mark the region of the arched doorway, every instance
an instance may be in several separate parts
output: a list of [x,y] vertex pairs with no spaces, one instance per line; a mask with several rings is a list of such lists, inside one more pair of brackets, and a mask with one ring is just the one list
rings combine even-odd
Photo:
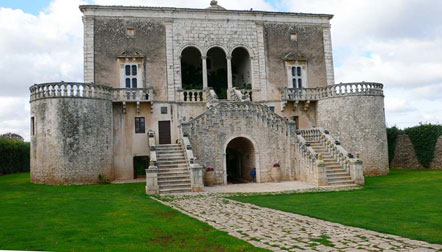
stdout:
[[181,58],[181,73],[182,87],[184,90],[193,89],[203,89],[202,63],[201,54],[197,48],[191,46],[186,48],[182,51]]
[[251,66],[251,62],[249,53],[246,48],[241,47],[237,47],[239,48],[234,49],[232,53],[232,85],[237,88],[244,89],[252,89]]
[[252,178],[251,174],[253,169],[257,169],[256,164],[255,149],[253,143],[248,139],[244,137],[238,137],[233,139],[227,144],[226,151],[226,163],[227,183],[245,183],[252,182]]
[[218,47],[212,47],[207,53],[207,63],[208,83],[208,87],[212,87],[216,93],[219,99],[227,99],[227,91],[228,87],[227,80],[227,63],[226,54],[222,48]]

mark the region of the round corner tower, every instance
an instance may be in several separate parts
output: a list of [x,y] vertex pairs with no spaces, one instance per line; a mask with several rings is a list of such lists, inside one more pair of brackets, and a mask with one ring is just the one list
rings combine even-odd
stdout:
[[359,153],[361,159],[364,163],[364,175],[368,176],[387,175],[389,170],[388,157],[388,149],[386,131],[384,104],[384,98],[382,89],[383,85],[378,83],[350,83],[346,84],[335,85],[333,90],[334,94],[327,98],[322,99],[318,101],[317,117],[319,126],[329,130],[337,140],[339,140],[344,148],[353,154]]
[[100,175],[104,178],[112,178],[112,111],[111,88],[95,84],[69,83],[61,83],[36,84],[30,88],[31,98],[31,182],[41,184],[78,184],[97,183]]

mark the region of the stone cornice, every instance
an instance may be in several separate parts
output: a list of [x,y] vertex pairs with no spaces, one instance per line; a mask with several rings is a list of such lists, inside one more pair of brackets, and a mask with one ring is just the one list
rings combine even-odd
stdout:
[[283,22],[318,23],[327,24],[334,15],[324,14],[301,13],[281,12],[259,11],[237,10],[205,9],[182,8],[162,7],[145,7],[123,6],[110,6],[88,5],[82,5],[79,7],[85,16],[100,16],[123,17],[134,17],[157,18],[168,18],[177,19],[181,18],[208,19],[214,19],[245,20],[267,22]]

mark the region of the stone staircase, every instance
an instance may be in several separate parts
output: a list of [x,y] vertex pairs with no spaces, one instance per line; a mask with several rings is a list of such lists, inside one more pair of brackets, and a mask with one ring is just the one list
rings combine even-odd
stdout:
[[159,145],[155,146],[156,151],[157,155],[157,161],[159,169],[158,176],[158,180],[159,190],[160,194],[165,193],[178,193],[191,192],[191,184],[189,170],[188,170],[184,152],[180,144],[169,144],[167,145]]
[[315,152],[322,155],[323,160],[326,165],[327,179],[329,185],[343,185],[354,184],[354,182],[351,178],[350,174],[343,168],[326,148],[319,142],[308,142]]

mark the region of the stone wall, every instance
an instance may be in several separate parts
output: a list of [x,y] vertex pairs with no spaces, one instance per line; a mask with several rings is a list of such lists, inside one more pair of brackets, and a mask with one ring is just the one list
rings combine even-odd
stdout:
[[[227,103],[225,104],[220,104],[189,123],[182,125],[184,133],[189,134],[197,161],[195,161],[206,167],[214,167],[216,176],[216,184],[222,184],[226,183],[226,146],[234,139],[240,137],[245,138],[252,143],[254,151],[254,157],[257,174],[257,182],[271,182],[270,171],[274,163],[280,162],[284,180],[294,179],[294,172],[292,168],[294,155],[289,154],[294,151],[290,146],[289,134],[287,124],[275,114],[268,111],[268,109],[260,105],[249,103],[244,103],[240,105],[233,103]],[[270,118],[273,114],[275,118]]]
[[31,115],[35,121],[35,135],[31,136],[31,182],[41,184],[73,184],[96,183],[100,174],[107,178],[113,178],[112,167],[112,100],[89,98],[50,98],[31,101]]
[[[143,60],[143,77],[137,86],[142,87],[154,86],[155,99],[159,101],[167,101],[166,61],[166,41],[165,28],[162,19],[117,18],[101,17],[95,17],[94,28],[94,50],[95,54],[94,63],[94,68],[95,82],[117,88],[122,87],[120,83],[120,64],[117,60],[125,50],[129,56],[135,56],[138,52]],[[127,36],[127,28],[134,28],[134,37]]]
[[364,96],[350,95],[348,96],[320,99],[318,102],[317,109],[317,117],[318,125],[330,131],[331,135],[336,139],[340,141],[345,150],[353,154],[359,153],[361,159],[364,163],[364,176],[386,175],[388,172],[388,149],[386,131],[384,107],[384,96]]
[[417,158],[413,145],[409,136],[407,135],[398,135],[396,141],[396,145],[394,153],[394,157],[390,165],[391,168],[408,169],[422,169],[424,168],[420,163]]
[[436,144],[434,153],[434,157],[430,164],[430,169],[442,169],[442,136],[439,136],[439,137]]
[[[408,135],[404,134],[405,135],[398,135],[396,142],[393,160],[391,162],[390,167],[398,169],[426,169],[419,161],[416,154],[414,147],[410,138]],[[442,136],[440,136],[437,141],[434,152],[434,157],[430,164],[429,169],[442,169]]]

